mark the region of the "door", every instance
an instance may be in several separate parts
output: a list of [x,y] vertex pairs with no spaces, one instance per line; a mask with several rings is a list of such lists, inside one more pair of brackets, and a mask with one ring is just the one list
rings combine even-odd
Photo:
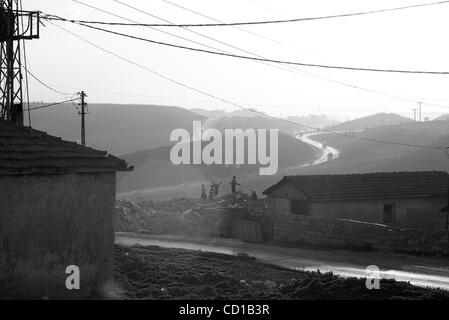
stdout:
[[384,205],[383,216],[383,223],[386,224],[390,224],[394,223],[394,203],[390,203],[392,204],[386,204]]
[[290,214],[291,212],[291,202],[289,199],[285,198],[275,198],[275,210],[276,214]]

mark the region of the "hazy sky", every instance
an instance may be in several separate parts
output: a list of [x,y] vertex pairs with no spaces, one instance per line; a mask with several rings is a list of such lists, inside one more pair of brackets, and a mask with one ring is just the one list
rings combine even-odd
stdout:
[[[55,23],[111,51],[168,77],[219,97],[278,116],[313,114],[331,114],[341,119],[352,118],[379,112],[394,112],[411,117],[416,104],[345,87],[317,77],[324,77],[377,91],[448,106],[444,108],[423,104],[423,116],[432,118],[449,112],[449,75],[416,75],[386,74],[298,67],[294,71],[281,65],[272,66],[250,61],[193,52],[127,39],[63,22]],[[449,29],[449,4],[355,17],[273,25],[239,27],[252,33],[229,27],[207,28],[190,28],[199,33],[264,57],[311,63],[383,68],[449,71],[449,42],[446,34]],[[87,92],[89,102],[102,102],[175,105],[190,108],[220,109],[235,110],[236,108],[172,83],[88,45],[77,38],[45,22],[46,27],[41,28],[41,39],[27,42],[28,66],[35,75],[57,89],[71,94],[81,89]],[[172,2],[226,22],[264,20],[309,17],[378,9],[428,2],[433,0],[405,0],[347,1],[315,0],[311,1],[285,0],[169,0]],[[23,0],[24,10],[35,10],[75,19],[127,22],[69,0]],[[161,18],[177,23],[208,23],[212,21],[159,0],[121,0]],[[133,10],[111,0],[79,0],[86,3],[142,23],[164,23],[155,18]],[[200,45],[145,27],[106,27],[107,28],[156,40],[200,48]],[[248,54],[180,28],[158,28],[167,32],[225,51],[244,55]],[[59,101],[65,98],[30,79],[30,100]],[[304,75],[301,70],[312,74]]]

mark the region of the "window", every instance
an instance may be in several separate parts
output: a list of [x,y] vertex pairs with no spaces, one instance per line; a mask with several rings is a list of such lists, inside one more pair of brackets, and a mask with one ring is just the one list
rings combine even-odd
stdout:
[[292,200],[291,209],[291,213],[294,214],[303,215],[307,215],[308,213],[308,204],[307,200],[299,199],[294,199],[296,200]]
[[384,205],[383,216],[383,223],[388,224],[390,224],[394,222],[394,204],[386,204]]

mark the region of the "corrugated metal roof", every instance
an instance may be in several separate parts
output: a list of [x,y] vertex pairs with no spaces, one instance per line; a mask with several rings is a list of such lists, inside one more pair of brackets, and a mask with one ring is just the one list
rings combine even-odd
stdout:
[[104,172],[125,171],[132,170],[125,161],[109,154],[105,151],[96,150],[88,147],[84,147],[74,142],[69,142],[53,136],[41,131],[26,127],[20,127],[11,122],[0,119],[0,174],[52,173],[77,172]]
[[414,197],[443,197],[447,196],[448,190],[448,175],[446,172],[433,171],[429,172],[391,172],[356,174],[332,175],[308,175],[286,176],[280,181],[263,192],[264,194],[268,194],[284,183],[290,183],[296,188],[308,196],[311,201],[334,201],[381,199],[407,198]]

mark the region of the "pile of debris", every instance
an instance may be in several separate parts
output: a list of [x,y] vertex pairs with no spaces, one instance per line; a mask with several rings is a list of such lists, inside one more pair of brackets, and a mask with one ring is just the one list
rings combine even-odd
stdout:
[[129,200],[119,200],[116,202],[115,217],[115,230],[129,232],[142,232],[154,234],[188,235],[199,236],[208,236],[222,234],[227,220],[232,218],[225,213],[231,209],[233,212],[233,217],[249,220],[260,220],[265,210],[265,204],[264,200],[252,200],[247,197],[241,196],[238,197],[236,203],[232,206],[232,198],[229,194],[222,197],[216,198],[212,201],[204,201],[187,198],[175,198],[158,202],[154,202],[151,200],[145,200],[137,202]]
[[173,198],[167,200],[156,202],[151,201],[153,200],[146,200],[139,202],[140,206],[146,209],[151,209],[157,211],[163,211],[175,213],[181,213],[191,209],[193,209],[199,206],[199,201],[193,199],[183,198]]
[[138,232],[142,232],[154,234],[188,235],[197,236],[201,235],[208,236],[217,233],[218,224],[220,223],[216,217],[209,214],[205,214],[197,211],[201,206],[198,202],[192,199],[179,198],[158,202],[148,201],[136,202],[129,200],[120,200],[116,202],[115,217],[115,231]]
[[141,205],[133,201],[127,200],[117,200],[114,215],[114,226],[116,231],[138,231],[145,228],[148,224],[150,220],[151,216],[155,214],[154,210],[150,208],[141,206]]

